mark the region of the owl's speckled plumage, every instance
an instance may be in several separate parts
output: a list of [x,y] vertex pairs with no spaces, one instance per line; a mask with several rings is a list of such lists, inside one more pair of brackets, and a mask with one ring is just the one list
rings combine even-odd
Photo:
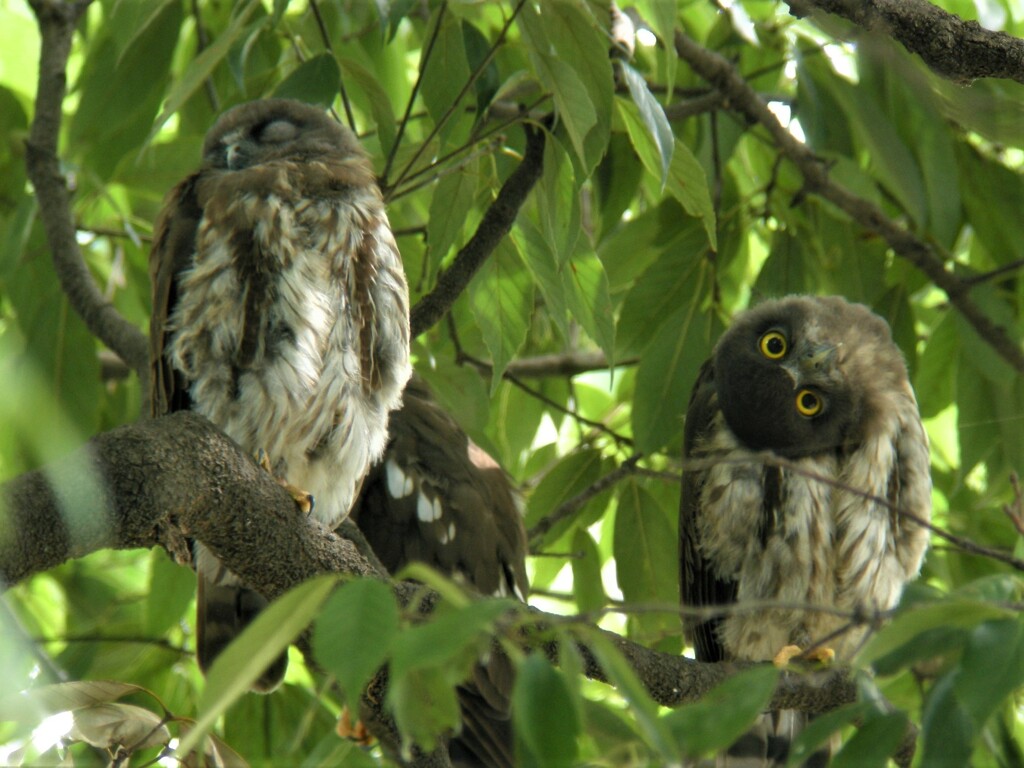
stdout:
[[[903,359],[884,321],[865,307],[840,298],[795,296],[765,303],[738,316],[700,372],[687,413],[684,443],[684,476],[680,515],[681,588],[684,605],[704,606],[765,601],[832,608],[842,611],[888,609],[898,603],[904,584],[918,573],[927,545],[928,530],[901,516],[878,498],[922,520],[930,519],[929,449]],[[700,660],[770,660],[783,646],[794,644],[806,648],[824,639],[840,658],[851,657],[864,637],[863,627],[831,637],[849,620],[833,613],[782,607],[729,614],[712,620],[686,622]],[[773,456],[792,464],[794,469],[770,463]]]
[[[153,292],[151,335],[153,370],[152,410],[155,415],[190,407],[206,416],[248,451],[265,450],[275,473],[315,496],[314,516],[331,526],[345,518],[366,472],[386,446],[388,412],[396,407],[411,371],[409,357],[408,294],[402,265],[370,163],[353,134],[316,108],[289,100],[269,99],[236,106],[221,117],[206,136],[201,169],[172,189],[158,223],[150,264]],[[236,579],[202,548],[197,553],[200,588],[199,661],[205,667],[260,606],[258,596],[243,594]]]

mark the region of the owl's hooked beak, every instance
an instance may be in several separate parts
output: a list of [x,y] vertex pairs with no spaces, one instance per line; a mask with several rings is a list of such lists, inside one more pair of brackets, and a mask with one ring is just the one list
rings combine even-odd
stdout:
[[791,378],[795,389],[810,384],[820,384],[831,379],[838,355],[839,348],[836,344],[805,344],[797,354],[793,355],[781,366]]

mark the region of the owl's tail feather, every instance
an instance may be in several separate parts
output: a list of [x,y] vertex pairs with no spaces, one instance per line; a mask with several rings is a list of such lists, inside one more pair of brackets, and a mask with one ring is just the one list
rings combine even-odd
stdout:
[[[770,768],[785,766],[789,755],[790,745],[809,720],[809,715],[793,710],[783,710],[766,713],[760,716],[748,731],[716,759],[716,768]],[[831,755],[831,749],[825,748],[815,752],[801,764],[802,768],[827,768]]]
[[[205,578],[200,570],[197,586],[197,610],[196,647],[199,666],[205,674],[215,659],[234,638],[238,636],[268,603],[264,597],[253,590],[237,585],[218,585]],[[270,693],[280,685],[287,669],[287,653],[283,653],[253,682],[252,691],[262,693]]]

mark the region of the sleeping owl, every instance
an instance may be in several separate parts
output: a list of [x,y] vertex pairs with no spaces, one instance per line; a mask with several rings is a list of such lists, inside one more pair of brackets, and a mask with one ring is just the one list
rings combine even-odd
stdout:
[[[267,99],[240,105],[224,113],[205,136],[201,168],[171,191],[157,224],[150,263],[153,298],[151,327],[153,415],[189,408],[203,414],[248,451],[262,454],[273,472],[313,496],[313,515],[331,527],[347,516],[364,476],[385,448],[389,412],[399,404],[401,391],[410,375],[408,293],[402,265],[370,162],[353,134],[317,108],[293,100]],[[197,656],[203,669],[261,610],[266,600],[240,582],[211,552],[197,543],[195,556],[198,578]],[[272,690],[284,674],[284,656],[257,680],[257,690]]]

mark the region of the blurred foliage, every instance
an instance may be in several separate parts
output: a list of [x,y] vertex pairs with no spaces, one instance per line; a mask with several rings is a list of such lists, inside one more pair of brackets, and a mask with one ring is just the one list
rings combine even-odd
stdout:
[[[925,277],[830,204],[803,194],[801,179],[763,130],[722,109],[671,121],[664,112],[708,92],[666,43],[676,27],[732,60],[791,130],[830,163],[830,176],[949,254],[949,267],[974,282],[970,296],[1017,341],[1024,339],[1024,85],[983,80],[966,89],[941,80],[896,44],[828,18],[817,27],[774,0],[699,1],[637,0],[638,46],[628,63],[611,59],[607,1],[329,0],[95,1],[74,40],[61,146],[83,253],[106,297],[144,332],[148,316],[147,252],[156,213],[167,190],[197,165],[203,133],[222,109],[244,100],[282,94],[330,106],[360,132],[380,174],[415,300],[426,293],[467,240],[523,151],[522,122],[556,114],[540,181],[513,229],[442,323],[415,340],[416,366],[469,433],[500,460],[527,494],[529,527],[569,509],[533,540],[533,603],[558,612],[603,616],[601,624],[663,651],[685,650],[676,615],[676,514],[682,418],[696,370],[733,314],[762,298],[794,292],[837,293],[872,306],[889,320],[910,365],[933,448],[936,523],[958,536],[1007,551],[1024,549],[1002,506],[1013,501],[1010,473],[1024,468],[1024,381],[964,321]],[[343,699],[294,658],[285,687],[270,697],[239,696],[220,676],[204,685],[193,661],[192,575],[159,552],[102,552],[64,565],[6,592],[0,616],[5,691],[33,690],[0,703],[0,762],[98,764],[110,743],[128,743],[151,755],[169,727],[183,739],[191,722],[214,723],[222,741],[207,741],[207,762],[231,765],[233,748],[251,763],[374,765],[386,759],[339,740],[332,730]],[[922,728],[916,761],[925,765],[1023,765],[1020,687],[1024,679],[1021,578],[1007,566],[937,540],[897,619],[876,635],[861,659],[878,673],[861,679],[862,701],[819,719],[800,742],[806,750],[857,720],[837,765],[880,765],[909,717]],[[101,375],[100,345],[71,311],[57,284],[24,168],[24,142],[33,107],[39,32],[24,0],[0,0],[0,372],[0,477],[9,477],[61,456],[91,434],[137,418],[143,397],[135,380]],[[616,688],[581,680],[569,629],[560,629],[561,664],[530,657],[521,665],[514,701],[523,760],[540,764],[650,765],[712,751],[743,730],[774,678],[746,677],[685,708],[659,711],[615,652],[590,637]],[[435,621],[412,630],[387,591],[352,583],[331,596],[321,611],[313,646],[347,692],[361,687],[383,659],[394,667],[389,700],[405,733],[424,739],[457,718],[449,688],[501,626],[494,604],[467,602],[453,586]],[[602,351],[613,368],[519,379],[501,376],[526,357]],[[1024,35],[1024,8],[1014,0],[938,0],[945,8],[1018,36]],[[299,616],[315,614],[325,595],[309,588],[290,597]],[[630,458],[619,482],[567,505]],[[45,683],[116,680],[121,686],[53,690]],[[224,658],[244,670],[258,641]],[[277,628],[274,643],[287,644],[300,624]]]

